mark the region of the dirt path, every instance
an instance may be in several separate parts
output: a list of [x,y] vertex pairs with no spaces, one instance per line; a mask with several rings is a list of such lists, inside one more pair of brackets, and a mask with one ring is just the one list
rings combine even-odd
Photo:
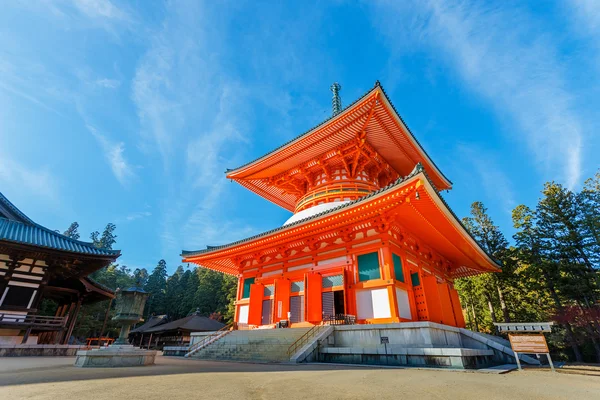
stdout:
[[274,365],[208,362],[158,357],[156,367],[99,369],[81,369],[72,367],[73,358],[0,358],[0,399],[50,399],[54,400],[79,399],[141,399],[145,400],[208,399],[329,399],[447,399],[454,398],[463,400],[518,399],[600,399],[600,377],[556,374],[540,370],[536,371],[514,372],[502,375],[432,370],[396,369],[384,369],[322,365]]

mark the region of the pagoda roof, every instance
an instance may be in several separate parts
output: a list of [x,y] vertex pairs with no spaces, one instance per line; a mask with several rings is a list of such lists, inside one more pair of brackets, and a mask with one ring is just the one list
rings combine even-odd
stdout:
[[105,258],[109,258],[114,260],[120,256],[120,250],[108,250],[96,248],[93,243],[85,242],[73,239],[51,230],[34,222],[15,206],[0,192],[0,241],[3,241],[49,249],[61,251]]
[[349,105],[338,114],[329,118],[311,129],[270,152],[240,167],[226,171],[227,178],[234,180],[263,197],[291,211],[295,208],[296,197],[268,184],[267,179],[300,166],[303,164],[334,151],[340,146],[356,138],[363,130],[366,134],[366,142],[401,176],[406,176],[419,162],[427,169],[434,187],[438,190],[450,189],[452,185],[429,156],[396,110],[380,83],[376,82],[374,88]]
[[[410,174],[399,179],[387,186],[358,199],[294,222],[248,238],[220,246],[210,246],[205,249],[194,251],[182,251],[183,262],[192,262],[207,268],[234,275],[241,272],[231,259],[236,255],[247,253],[262,245],[276,245],[287,238],[298,237],[302,230],[309,231],[311,227],[319,226],[325,229],[337,217],[344,218],[348,214],[371,207],[371,212],[378,214],[377,202],[381,199],[400,192],[416,182],[420,194],[420,200],[412,200],[409,207],[405,207],[406,211],[399,214],[400,221],[411,227],[411,232],[421,237],[435,238],[441,244],[445,251],[439,251],[446,257],[460,265],[453,277],[463,277],[485,272],[497,272],[501,266],[472,236],[433,185],[432,180],[419,163]],[[432,215],[435,225],[424,215]],[[401,204],[398,210],[403,210]]]

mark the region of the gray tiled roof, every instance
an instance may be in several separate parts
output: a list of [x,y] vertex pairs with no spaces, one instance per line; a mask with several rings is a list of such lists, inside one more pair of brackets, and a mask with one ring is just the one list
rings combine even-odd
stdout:
[[216,331],[224,327],[226,325],[213,319],[193,314],[186,317],[150,328],[145,330],[145,332],[152,333],[163,332],[171,330],[180,329],[187,330],[192,332],[207,331]]
[[68,237],[37,224],[30,219],[0,193],[0,206],[7,209],[20,220],[16,220],[0,217],[0,241],[4,241],[46,248],[56,250],[95,256],[109,257],[116,259],[120,254],[120,250],[106,250],[95,247],[92,243],[79,241]]

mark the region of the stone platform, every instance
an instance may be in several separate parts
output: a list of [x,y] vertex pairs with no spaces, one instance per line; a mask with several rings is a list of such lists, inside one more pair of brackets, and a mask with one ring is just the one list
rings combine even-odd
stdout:
[[107,347],[102,347],[98,349],[78,351],[76,355],[77,357],[74,365],[77,367],[129,367],[153,365],[158,351],[150,350],[145,350],[129,345],[112,345]]

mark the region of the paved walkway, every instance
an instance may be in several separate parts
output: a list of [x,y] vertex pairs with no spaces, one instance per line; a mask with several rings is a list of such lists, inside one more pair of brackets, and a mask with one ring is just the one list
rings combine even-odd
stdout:
[[169,400],[198,398],[231,399],[318,399],[450,399],[575,399],[580,400],[600,398],[600,377],[556,374],[541,370],[514,372],[502,375],[434,370],[386,369],[324,365],[302,365],[256,364],[202,361],[157,356],[157,365],[149,367],[104,369],[82,369],[73,367],[74,358],[0,358],[0,399],[73,399],[100,400],[115,399]]

